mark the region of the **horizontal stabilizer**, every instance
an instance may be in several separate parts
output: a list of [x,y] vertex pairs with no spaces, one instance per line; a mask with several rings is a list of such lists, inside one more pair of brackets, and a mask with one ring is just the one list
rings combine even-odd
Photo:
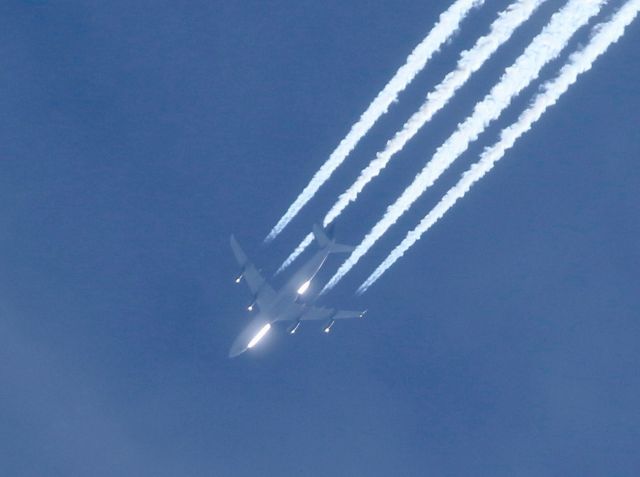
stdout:
[[354,247],[342,244],[336,243],[335,240],[327,231],[317,224],[314,224],[312,230],[314,238],[319,247],[319,248],[323,249],[329,247],[331,253],[348,253],[353,251]]
[[332,308],[328,308],[315,306],[309,306],[299,320],[301,321],[324,320],[331,319],[336,320],[345,319],[360,318],[365,315],[366,311],[362,311],[340,310]]
[[312,230],[315,239],[319,247],[320,248],[324,248],[330,245],[332,241],[326,233],[324,229],[317,224],[314,224]]
[[355,247],[347,245],[335,243],[333,243],[331,247],[331,253],[349,253],[353,251]]

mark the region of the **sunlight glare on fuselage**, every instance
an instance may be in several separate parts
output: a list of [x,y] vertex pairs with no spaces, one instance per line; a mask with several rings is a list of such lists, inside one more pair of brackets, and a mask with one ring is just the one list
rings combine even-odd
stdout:
[[310,280],[307,280],[301,285],[297,291],[297,293],[301,295],[305,293],[309,287],[310,285]]
[[269,330],[272,326],[268,323],[262,327],[259,331],[250,341],[247,346],[249,348],[253,348],[264,336]]

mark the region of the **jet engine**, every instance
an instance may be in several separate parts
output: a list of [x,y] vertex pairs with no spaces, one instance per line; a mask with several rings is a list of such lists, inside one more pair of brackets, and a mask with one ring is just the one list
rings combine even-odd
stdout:
[[291,334],[295,334],[299,327],[301,323],[300,321],[297,321],[293,323],[287,328],[287,333]]
[[254,308],[257,302],[257,298],[254,296],[253,300],[249,306],[248,305],[247,310],[251,312]]
[[331,330],[331,329],[335,322],[335,320],[331,319],[333,320],[328,321],[323,328],[323,332],[325,333],[329,333]]

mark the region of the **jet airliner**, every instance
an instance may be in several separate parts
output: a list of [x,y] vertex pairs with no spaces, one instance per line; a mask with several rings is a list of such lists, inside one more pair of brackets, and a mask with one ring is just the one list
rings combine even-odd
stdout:
[[233,235],[230,239],[232,251],[242,271],[236,279],[236,283],[245,280],[253,296],[253,300],[248,307],[248,311],[258,308],[258,313],[234,341],[229,353],[229,357],[234,357],[254,347],[267,333],[275,322],[286,321],[291,323],[286,330],[292,335],[297,331],[302,321],[315,320],[324,320],[323,332],[329,333],[336,320],[363,317],[365,311],[349,311],[312,305],[316,297],[305,296],[314,278],[331,253],[348,253],[354,248],[337,243],[327,232],[318,225],[313,225],[313,235],[319,249],[287,282],[277,293],[262,276],[259,270],[251,263]]

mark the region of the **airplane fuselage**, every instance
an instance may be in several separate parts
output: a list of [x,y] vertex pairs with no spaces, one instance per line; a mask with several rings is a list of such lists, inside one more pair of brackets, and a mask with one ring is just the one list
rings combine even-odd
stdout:
[[292,322],[287,331],[291,334],[295,333],[302,322],[315,320],[324,321],[323,332],[328,333],[335,321],[364,316],[364,312],[358,311],[342,310],[314,305],[318,288],[311,287],[311,283],[325,262],[328,256],[333,253],[347,253],[352,251],[353,247],[338,243],[320,226],[314,224],[312,232],[320,249],[302,266],[291,277],[280,290],[276,291],[264,278],[260,272],[249,259],[233,236],[230,237],[231,248],[242,271],[236,282],[245,281],[253,296],[253,300],[248,310],[252,312],[257,305],[259,310],[233,342],[229,356],[234,357],[255,346],[268,332],[274,322],[283,321]]
[[297,303],[299,298],[303,293],[299,293],[301,285],[312,280],[321,268],[330,253],[329,246],[317,251],[289,280],[277,294],[272,304],[262,309],[258,313],[242,331],[234,341],[228,356],[234,357],[249,349],[251,342],[263,329],[265,334],[274,322],[281,321],[298,321],[304,312]]

